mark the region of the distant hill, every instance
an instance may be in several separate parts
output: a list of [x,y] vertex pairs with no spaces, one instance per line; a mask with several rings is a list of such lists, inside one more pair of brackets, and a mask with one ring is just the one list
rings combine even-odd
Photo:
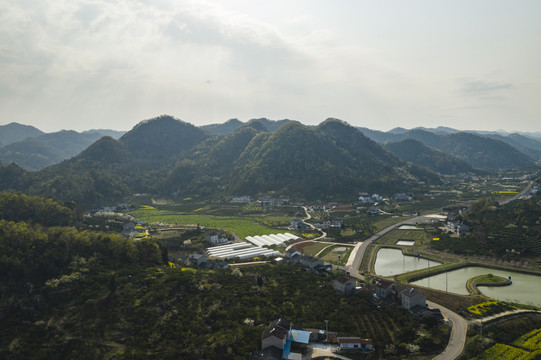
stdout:
[[126,131],[113,130],[109,129],[90,129],[92,130],[87,130],[82,132],[83,134],[90,133],[98,133],[102,135],[103,136],[109,136],[115,139],[119,139],[120,137],[126,133]]
[[235,118],[229,120],[222,124],[212,124],[208,125],[200,126],[200,128],[207,131],[212,134],[217,135],[225,135],[229,134],[233,132],[240,127],[245,124],[239,120]]
[[0,146],[4,146],[29,138],[35,137],[44,134],[42,131],[32,126],[19,124],[19,123],[12,122],[12,123],[5,125],[0,125]]
[[[5,163],[15,162],[24,169],[33,171],[42,169],[49,166],[70,158],[76,155],[88,147],[92,143],[112,131],[104,130],[104,133],[97,131],[89,131],[80,133],[73,131],[62,130],[62,131],[51,133],[45,133],[33,138],[27,138],[21,141],[15,142],[0,148],[0,159]],[[116,132],[111,133],[118,135]]]
[[486,136],[488,137],[499,140],[508,144],[512,146],[526,155],[536,160],[541,161],[541,140],[537,140],[533,138],[515,133],[513,133],[506,136],[495,134]]
[[535,165],[535,161],[530,157],[504,141],[472,133],[459,132],[444,134],[439,134],[419,128],[413,129],[403,133],[394,134],[387,132],[376,131],[364,128],[359,129],[367,136],[381,144],[389,142],[399,142],[406,139],[412,139],[417,140],[426,145],[440,150],[450,155],[452,155],[468,163],[475,169],[491,171],[502,169],[508,169],[525,167]]
[[383,146],[401,160],[410,162],[416,165],[425,167],[433,171],[443,174],[453,174],[470,172],[474,171],[473,167],[466,162],[435,148],[429,147],[417,140],[411,139],[407,139],[394,143],[387,143]]
[[235,118],[236,119],[231,119],[226,122],[222,124],[211,124],[198,127],[212,134],[217,135],[227,135],[232,133],[239,128],[246,125],[251,125],[251,123],[256,122],[262,125],[266,131],[273,132],[279,128],[286,123],[293,121],[287,119],[281,120],[271,120],[264,118],[252,119],[246,123],[244,123],[239,120]]

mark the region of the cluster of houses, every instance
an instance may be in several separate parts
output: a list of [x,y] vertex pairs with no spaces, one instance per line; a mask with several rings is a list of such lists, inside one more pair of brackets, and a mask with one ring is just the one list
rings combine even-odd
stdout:
[[381,195],[377,194],[376,193],[370,196],[366,193],[361,193],[358,199],[360,203],[365,204],[374,204],[379,202],[383,200],[383,198]]
[[182,258],[176,259],[176,264],[183,264],[188,266],[204,268],[210,269],[215,268],[227,269],[231,267],[227,261],[209,261],[206,255],[200,254],[191,254],[188,258],[184,259]]
[[224,234],[210,233],[212,234],[207,234],[205,237],[205,241],[210,244],[212,245],[216,245],[223,244],[227,243],[229,240],[225,234]]
[[456,234],[461,237],[465,236],[469,231],[469,226],[459,221],[453,221],[449,220],[444,224],[443,229],[444,230],[448,232]]
[[[285,197],[281,198],[278,198],[266,197],[261,200],[258,200],[258,204],[264,207],[267,206],[280,206],[289,204],[290,200],[290,199]],[[245,195],[241,195],[243,196],[236,196],[232,198],[231,203],[248,204],[253,202],[254,200],[251,196]]]
[[329,217],[327,217],[322,221],[314,224],[315,227],[323,229],[336,228],[342,228],[344,224],[342,219],[333,219]]
[[[250,360],[263,360],[302,359],[301,347],[319,339],[321,334],[330,335],[326,331],[314,329],[307,331],[299,327],[293,327],[289,321],[283,318],[279,318],[271,322],[267,328],[263,331],[261,338],[261,350],[255,352],[250,356]],[[339,350],[356,350],[370,352],[374,350],[374,342],[370,339],[363,339],[359,337],[333,337],[333,343],[337,344]]]
[[294,231],[300,231],[311,228],[310,227],[310,225],[300,219],[292,219],[290,225],[288,229]]
[[148,236],[148,231],[143,225],[145,224],[142,222],[138,222],[137,224],[132,222],[128,222],[128,223],[123,224],[123,229],[122,234],[131,238],[142,238]]
[[398,302],[400,306],[415,315],[420,316],[427,314],[432,315],[443,321],[443,317],[439,309],[431,309],[426,306],[426,297],[422,294],[412,288],[404,288],[385,280],[380,279],[376,279],[377,281],[375,286],[374,297],[379,302],[384,305],[392,305]]
[[254,200],[251,196],[245,195],[241,195],[243,196],[237,196],[232,198],[231,203],[235,203],[246,204],[253,202]]
[[330,273],[332,270],[332,265],[324,262],[323,260],[301,254],[301,253],[293,248],[289,248],[291,249],[287,250],[282,261],[286,262],[303,267],[306,271],[311,271],[318,274]]

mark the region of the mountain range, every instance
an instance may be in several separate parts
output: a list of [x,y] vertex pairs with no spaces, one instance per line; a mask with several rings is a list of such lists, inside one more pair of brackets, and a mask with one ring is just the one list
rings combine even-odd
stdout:
[[30,171],[39,170],[62,161],[78,154],[97,140],[104,136],[112,136],[116,138],[120,137],[124,132],[112,130],[89,130],[81,133],[71,130],[64,130],[57,132],[49,133],[45,133],[35,127],[14,123],[0,126],[0,161],[6,164],[15,163],[25,169]]
[[[354,127],[338,119],[329,119],[316,126],[306,126],[296,121],[284,120],[253,119],[245,124],[234,118],[225,123],[198,127],[166,115],[141,122],[120,137],[103,136],[105,131],[95,131],[80,133],[65,131],[22,139],[21,129],[33,129],[9,126],[19,130],[17,142],[12,142],[16,137],[3,136],[10,144],[0,148],[1,154],[35,154],[33,164],[45,164],[44,159],[55,159],[60,162],[38,171],[27,172],[22,166],[30,167],[21,156],[18,164],[0,166],[0,190],[13,190],[77,201],[88,206],[109,203],[135,193],[158,194],[164,196],[229,196],[237,194],[271,194],[313,199],[354,196],[357,192],[373,192],[390,193],[407,190],[419,184],[440,182],[439,174],[452,174],[482,170],[494,170],[534,166],[536,161],[525,153],[526,149],[534,155],[541,143],[534,139],[519,134],[497,135],[483,136],[442,127],[436,132],[420,129],[396,129],[386,132]],[[523,151],[513,146],[512,141],[523,145]],[[92,143],[85,148],[84,141]]]

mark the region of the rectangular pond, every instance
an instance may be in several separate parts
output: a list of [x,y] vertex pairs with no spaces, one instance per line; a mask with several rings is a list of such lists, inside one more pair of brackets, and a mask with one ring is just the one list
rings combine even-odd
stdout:
[[400,249],[382,248],[378,251],[374,266],[376,274],[383,276],[392,276],[415,270],[419,270],[440,265],[442,263],[422,258],[411,256],[404,256]]

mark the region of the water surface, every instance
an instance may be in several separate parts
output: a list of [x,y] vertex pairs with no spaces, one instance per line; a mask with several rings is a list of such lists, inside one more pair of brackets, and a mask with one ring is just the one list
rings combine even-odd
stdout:
[[376,274],[383,276],[392,276],[415,270],[419,270],[440,265],[442,263],[422,258],[411,256],[403,256],[401,249],[381,248],[377,253],[376,261],[374,266]]

